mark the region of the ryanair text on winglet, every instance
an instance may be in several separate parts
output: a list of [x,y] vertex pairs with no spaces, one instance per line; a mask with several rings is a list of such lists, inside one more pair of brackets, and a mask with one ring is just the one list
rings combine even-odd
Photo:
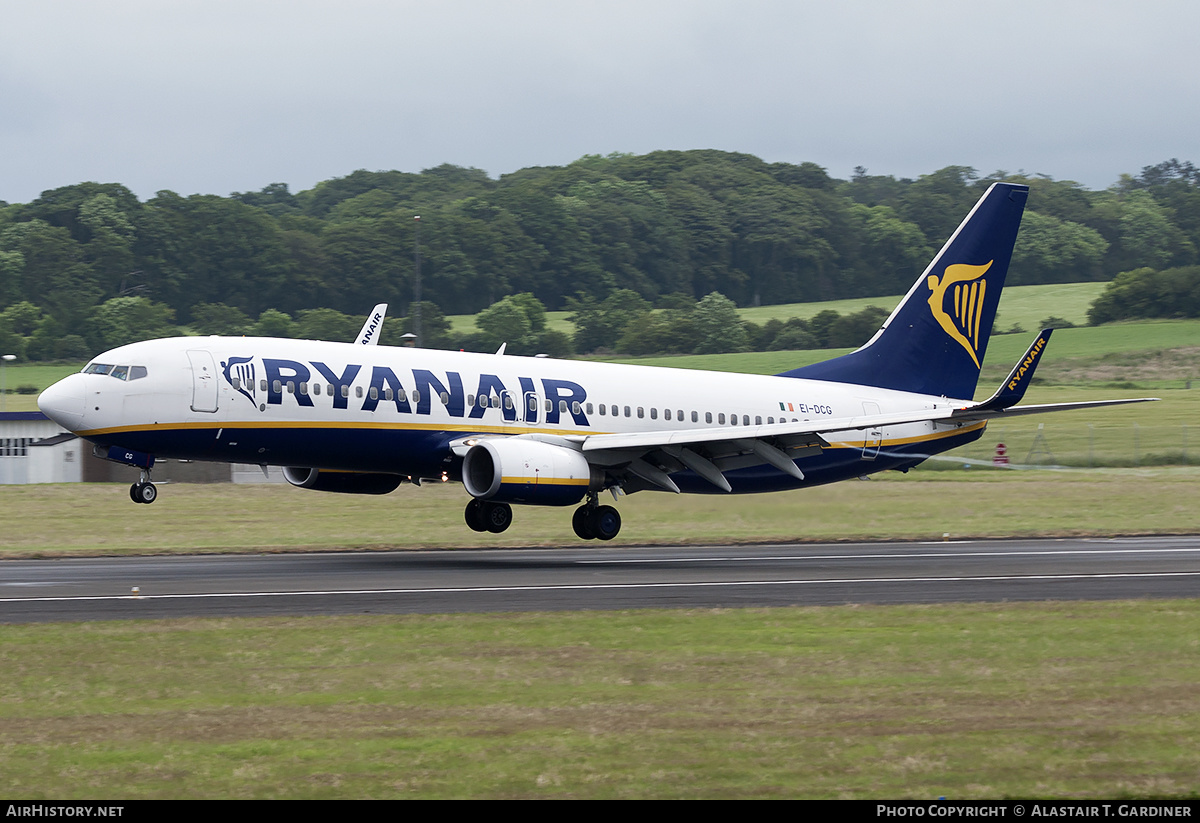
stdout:
[[1024,375],[1034,364],[1042,352],[1046,344],[1046,340],[1043,335],[1034,343],[1026,357],[1014,372],[1014,374],[1007,386],[1009,390],[1014,390],[1021,380]]

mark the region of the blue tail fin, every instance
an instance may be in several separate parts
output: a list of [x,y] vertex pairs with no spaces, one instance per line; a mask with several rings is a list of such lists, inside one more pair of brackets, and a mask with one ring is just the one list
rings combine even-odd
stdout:
[[842,382],[970,400],[974,394],[1028,193],[1028,186],[1005,183],[993,183],[874,337],[865,346],[845,356],[785,372],[781,376]]

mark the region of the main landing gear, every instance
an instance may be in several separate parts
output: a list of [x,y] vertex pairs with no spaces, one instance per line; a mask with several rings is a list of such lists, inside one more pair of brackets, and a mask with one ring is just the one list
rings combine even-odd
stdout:
[[468,526],[476,532],[485,532],[500,533],[504,531],[512,524],[512,509],[507,503],[498,503],[472,499],[467,505],[465,511],[465,519]]
[[143,469],[139,481],[130,486],[130,496],[132,501],[136,503],[149,504],[153,503],[157,498],[157,488],[151,481],[150,474],[148,470]]
[[597,499],[595,494],[590,494],[587,502],[576,510],[572,518],[572,525],[575,532],[580,538],[587,540],[591,539],[610,540],[617,536],[621,527],[621,520],[619,512],[612,506],[603,506],[597,505]]
[[[576,535],[585,540],[597,539],[606,541],[617,537],[621,527],[621,516],[613,506],[599,505],[595,493],[589,495],[588,501],[573,513],[572,526]],[[506,530],[512,523],[512,510],[510,504],[473,499],[466,506],[464,514],[466,523],[473,531],[499,533]]]

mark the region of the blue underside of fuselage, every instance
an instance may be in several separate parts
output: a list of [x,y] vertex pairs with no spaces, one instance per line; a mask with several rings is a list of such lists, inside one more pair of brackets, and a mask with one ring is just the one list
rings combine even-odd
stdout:
[[[88,436],[88,440],[105,447],[116,446],[165,458],[300,467],[347,471],[389,473],[417,477],[439,477],[444,471],[457,480],[462,460],[453,456],[448,447],[450,441],[470,436],[471,432],[403,429],[253,428],[197,428],[179,429],[158,428]],[[734,493],[762,493],[826,484],[886,470],[910,466],[932,454],[943,452],[979,439],[983,432],[981,428],[939,438],[884,447],[871,459],[864,459],[863,448],[832,447],[796,461],[806,478],[801,481],[766,464],[724,471]],[[683,493],[726,493],[689,470],[670,475]]]

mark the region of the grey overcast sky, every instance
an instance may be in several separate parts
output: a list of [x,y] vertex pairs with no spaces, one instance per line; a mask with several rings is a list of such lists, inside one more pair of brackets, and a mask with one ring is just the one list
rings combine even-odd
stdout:
[[0,0],[0,200],[26,203],[47,189],[88,180],[123,183],[144,200],[159,190],[226,195],[284,181],[294,192],[361,168],[415,171],[444,163],[481,168],[494,177],[531,165],[563,165],[585,154],[707,148],[750,153],[772,162],[816,162],[843,179],[859,164],[874,173],[913,177],[953,164],[1046,174],[1097,189],[1164,159],[1200,160],[1200,2],[1192,0],[946,2],[709,0],[471,2],[467,0],[279,0]]

